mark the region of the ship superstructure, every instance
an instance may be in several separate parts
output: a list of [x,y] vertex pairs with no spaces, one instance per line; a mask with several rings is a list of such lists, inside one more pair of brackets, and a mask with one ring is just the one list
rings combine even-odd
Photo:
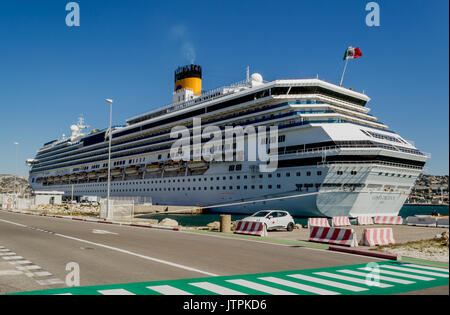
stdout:
[[[212,207],[213,211],[240,213],[249,213],[263,209],[285,209],[295,216],[386,215],[397,215],[429,157],[377,119],[366,106],[371,99],[364,94],[317,79],[300,79],[264,81],[261,75],[255,74],[236,84],[202,93],[202,70],[200,66],[192,65],[177,69],[175,76],[175,87],[171,104],[128,119],[125,126],[112,130],[111,196],[152,197],[154,204]],[[97,195],[103,197],[107,195],[108,145],[106,130],[84,133],[84,122],[71,127],[71,137],[45,144],[33,160],[29,160],[31,185],[36,190],[64,191],[67,196]],[[203,127],[216,126],[223,130],[226,126],[278,126],[278,139],[267,139],[266,142],[276,142],[278,147],[278,168],[273,172],[260,172],[260,162],[240,161],[174,161],[169,152],[175,140],[169,136],[174,126],[184,126],[192,132],[194,118],[201,118]],[[233,152],[236,147],[223,145],[223,152]]]

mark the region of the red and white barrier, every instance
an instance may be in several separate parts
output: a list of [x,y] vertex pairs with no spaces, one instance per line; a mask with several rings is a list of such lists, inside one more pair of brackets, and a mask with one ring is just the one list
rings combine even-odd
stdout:
[[356,235],[353,229],[352,229],[325,227],[312,226],[310,229],[310,241],[317,242],[334,244],[347,246],[354,247],[358,246]]
[[309,218],[308,221],[308,227],[318,226],[319,227],[330,227],[329,223],[327,218]]
[[373,225],[374,223],[373,219],[371,218],[373,217],[367,216],[361,216],[359,217],[358,218],[358,225]]
[[436,223],[437,221],[435,217],[419,217],[411,216],[406,219],[408,227],[409,226],[413,226],[430,227],[436,227]]
[[235,234],[241,234],[259,236],[263,237],[267,236],[267,232],[266,228],[264,224],[260,222],[241,221],[237,221],[237,225],[235,230],[234,231]]
[[349,217],[333,217],[332,220],[332,226],[334,227],[338,227],[351,226],[350,220]]
[[376,216],[374,219],[374,223],[376,224],[387,225],[403,225],[403,218],[398,216]]
[[362,245],[367,246],[371,246],[371,247],[375,246],[395,244],[396,243],[394,237],[392,228],[374,228],[372,229],[365,229],[363,233],[362,244]]
[[449,218],[439,218],[438,217],[436,226],[442,228],[449,228]]

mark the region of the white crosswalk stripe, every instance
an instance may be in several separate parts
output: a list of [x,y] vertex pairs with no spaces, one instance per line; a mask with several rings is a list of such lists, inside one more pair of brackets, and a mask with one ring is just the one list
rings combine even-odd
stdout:
[[290,287],[304,291],[321,295],[339,295],[340,293],[323,289],[318,288],[311,286],[290,281],[274,277],[264,277],[258,279],[278,284],[285,286]]
[[13,252],[6,252],[4,253],[0,253],[0,256],[13,256],[17,254]]
[[383,283],[375,282],[369,283],[372,285],[368,285],[369,282],[364,279],[357,278],[353,277],[350,277],[332,273],[326,272],[318,272],[314,274],[322,276],[347,281],[357,283],[375,287],[386,288],[392,287],[392,285]]
[[192,295],[192,294],[183,290],[176,288],[172,286],[166,285],[163,285],[159,286],[152,286],[146,287],[149,289],[155,291],[164,295]]
[[233,280],[227,280],[227,282],[242,286],[258,291],[273,295],[296,295],[295,293],[289,292],[287,291],[274,288],[268,286],[253,282],[241,279],[237,279]]
[[21,256],[7,256],[5,257],[1,257],[5,260],[18,260],[25,259]]
[[24,274],[20,271],[16,270],[0,270],[0,276],[12,276]]
[[[433,278],[425,277],[414,275],[385,270],[381,269],[377,270],[377,272],[381,274],[386,274],[401,277],[413,279],[418,280],[427,281],[431,281],[436,279]],[[368,272],[373,272],[373,269],[368,267],[363,267],[365,268],[358,268],[361,270],[370,271]]]
[[425,275],[438,277],[447,278],[450,276],[447,274],[439,273],[427,271],[414,269],[401,267],[384,265],[385,266],[380,266],[380,268],[386,268],[395,270],[408,272],[415,273],[419,273]]
[[103,295],[107,296],[108,295],[136,295],[126,290],[122,289],[111,289],[109,290],[99,290],[98,292]]
[[247,295],[247,294],[237,291],[208,282],[201,282],[197,283],[190,283],[190,285],[195,286],[208,291],[221,295]]
[[345,284],[337,282],[309,276],[297,274],[295,275],[289,275],[289,277],[292,277],[297,279],[304,280],[311,282],[322,284],[342,289],[350,291],[355,292],[367,291],[369,289]]
[[[379,279],[385,281],[396,283],[404,284],[406,285],[413,284],[416,282],[412,281],[395,278],[384,276],[378,275]],[[348,274],[366,277],[371,274],[370,273],[366,273],[350,270],[340,270],[339,272],[345,273]]]

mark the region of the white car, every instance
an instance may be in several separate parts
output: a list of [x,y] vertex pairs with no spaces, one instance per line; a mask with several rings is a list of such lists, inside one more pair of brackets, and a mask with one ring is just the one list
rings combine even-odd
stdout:
[[290,232],[294,229],[295,223],[293,218],[288,212],[279,210],[264,210],[256,213],[249,217],[244,218],[242,221],[257,222],[263,222],[268,230],[285,229]]

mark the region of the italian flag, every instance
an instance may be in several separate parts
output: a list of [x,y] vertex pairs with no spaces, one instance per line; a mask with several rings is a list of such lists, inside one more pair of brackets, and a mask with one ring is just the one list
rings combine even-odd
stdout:
[[361,57],[362,57],[362,53],[359,48],[360,47],[352,48],[354,47],[349,47],[346,52],[343,60],[354,59]]

